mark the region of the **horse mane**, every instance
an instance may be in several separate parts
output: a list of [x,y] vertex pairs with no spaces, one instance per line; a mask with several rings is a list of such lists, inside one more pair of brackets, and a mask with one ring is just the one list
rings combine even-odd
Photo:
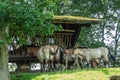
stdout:
[[73,47],[71,46],[64,49],[74,49],[78,48],[83,49],[88,49],[88,47],[84,46],[75,46]]
[[74,49],[74,47],[70,46],[70,47],[65,48],[67,49]]
[[60,62],[62,65],[63,61],[63,51],[62,50],[63,48],[59,46],[58,48],[60,48]]
[[29,48],[30,47],[39,47],[41,46],[31,45],[27,45],[25,46]]
[[61,46],[57,45],[58,47],[54,55],[56,55],[59,50],[59,52],[60,56],[59,54],[60,59],[60,63],[63,64],[63,52],[64,48]]
[[83,49],[88,49],[88,47],[84,46],[75,46],[74,49],[78,48]]

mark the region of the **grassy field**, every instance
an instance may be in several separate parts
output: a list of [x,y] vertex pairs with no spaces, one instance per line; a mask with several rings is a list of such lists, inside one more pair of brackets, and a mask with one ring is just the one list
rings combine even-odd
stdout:
[[110,80],[109,77],[115,75],[120,76],[120,67],[118,68],[109,68],[93,69],[85,69],[79,70],[81,69],[77,70],[71,70],[61,71],[49,72],[39,73],[41,72],[33,73],[21,73],[11,74],[10,78],[12,79],[10,80]]

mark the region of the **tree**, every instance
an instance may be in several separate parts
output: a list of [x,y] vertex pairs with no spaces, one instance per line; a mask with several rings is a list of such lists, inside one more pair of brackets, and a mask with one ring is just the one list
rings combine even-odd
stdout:
[[1,80],[9,80],[9,76],[8,65],[8,54],[7,45],[6,41],[4,37],[6,34],[5,30],[3,29],[1,29],[0,32],[0,74],[1,72],[0,76]]
[[40,34],[42,36],[47,35],[51,35],[57,30],[61,30],[61,27],[56,27],[56,26],[52,24],[52,21],[54,14],[53,12],[54,8],[55,5],[54,5],[53,1],[45,0],[7,0],[3,1],[0,1],[0,28],[1,26],[0,35],[0,74],[1,72],[0,76],[1,80],[9,80],[8,63],[8,52],[7,45],[11,43],[13,38],[15,38],[18,45],[26,44],[27,43],[26,40],[28,37],[32,37],[32,38],[36,37],[36,34]]

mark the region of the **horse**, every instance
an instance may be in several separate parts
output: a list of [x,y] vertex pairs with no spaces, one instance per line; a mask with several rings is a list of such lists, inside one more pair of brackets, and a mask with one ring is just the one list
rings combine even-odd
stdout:
[[72,65],[76,65],[76,63],[78,68],[79,68],[79,64],[78,60],[81,60],[82,55],[81,57],[75,54],[74,53],[74,48],[69,48],[67,49],[66,49],[62,52],[64,53],[63,56],[65,64],[65,69],[71,68],[69,67]]
[[45,71],[45,64],[48,64],[48,66],[49,71],[50,69],[50,65],[49,64],[52,64],[50,63],[49,62],[53,60],[54,51],[52,47],[50,45],[46,45],[44,46],[39,47],[41,46],[31,46],[27,47],[27,53],[35,55],[41,64],[41,70],[44,71]]
[[55,69],[60,69],[63,63],[63,50],[64,50],[61,46],[57,45],[51,45],[51,46],[54,50],[54,60],[53,58],[54,66]]
[[[91,59],[92,60],[95,60],[96,58],[96,60],[101,58],[102,57],[103,57],[105,62],[105,66],[108,67],[109,60],[108,57],[108,49],[105,47],[98,47],[100,48],[95,48],[91,49],[93,48],[86,48],[88,49],[83,48],[85,49],[77,48],[73,51],[75,52],[73,53],[78,54],[82,56],[87,60],[88,64],[90,64]],[[91,66],[89,66],[89,67],[90,67]]]

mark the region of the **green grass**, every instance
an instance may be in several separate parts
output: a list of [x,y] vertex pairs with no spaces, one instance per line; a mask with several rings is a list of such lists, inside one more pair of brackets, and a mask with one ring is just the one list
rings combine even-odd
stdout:
[[39,73],[41,72],[33,73],[21,73],[11,74],[10,78],[12,79],[10,80],[109,80],[109,77],[115,75],[116,75],[120,76],[120,67],[118,68],[109,68],[93,69],[85,69],[79,70],[81,69],[77,70],[71,70],[61,71],[49,72]]

